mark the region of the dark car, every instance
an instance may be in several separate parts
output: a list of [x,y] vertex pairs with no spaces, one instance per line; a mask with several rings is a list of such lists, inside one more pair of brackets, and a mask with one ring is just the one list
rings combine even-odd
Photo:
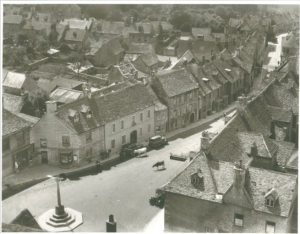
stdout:
[[126,160],[131,158],[135,156],[134,151],[134,150],[144,147],[144,146],[136,144],[137,143],[127,143],[129,144],[124,144],[121,149],[120,152],[120,159],[122,160]]
[[166,138],[158,135],[153,137],[152,136],[149,140],[148,150],[149,148],[149,150],[154,149],[158,149],[168,144],[168,142]]

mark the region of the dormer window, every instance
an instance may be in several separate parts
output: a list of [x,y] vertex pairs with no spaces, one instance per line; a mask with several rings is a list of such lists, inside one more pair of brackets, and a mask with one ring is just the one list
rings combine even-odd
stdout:
[[87,118],[91,118],[92,116],[92,112],[89,107],[90,106],[84,105],[81,106],[81,111],[86,117]]
[[273,188],[269,190],[265,195],[265,205],[268,207],[275,207],[275,204],[278,198],[278,194],[276,190]]
[[75,123],[79,122],[80,118],[79,120],[79,113],[75,110],[69,109],[69,118]]
[[200,168],[198,171],[198,172],[195,173],[191,175],[191,183],[195,188],[199,189],[203,189],[204,183],[204,177],[202,172]]

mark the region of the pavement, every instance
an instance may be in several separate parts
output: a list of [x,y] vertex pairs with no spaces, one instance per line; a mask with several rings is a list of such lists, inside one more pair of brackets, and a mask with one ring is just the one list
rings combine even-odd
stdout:
[[[94,175],[90,175],[66,180],[62,182],[60,187],[62,203],[64,206],[82,212],[84,223],[74,230],[76,232],[105,232],[105,223],[109,215],[113,214],[117,222],[117,228],[118,232],[140,232],[145,231],[153,233],[159,232],[163,227],[163,211],[160,209],[149,204],[149,199],[155,194],[155,190],[166,184],[179,173],[188,165],[188,161],[184,162],[170,159],[170,153],[177,154],[187,154],[198,151],[200,147],[200,139],[203,132],[199,131],[198,132],[184,138],[178,137],[174,140],[170,140],[168,145],[161,149],[148,152],[148,157],[144,158],[133,158],[110,168],[110,170],[105,170],[101,173]],[[46,180],[31,187],[2,201],[2,222],[9,223],[25,208],[29,209],[35,218],[39,217],[46,211],[53,208],[56,203],[56,183],[52,180]],[[209,124],[205,129],[210,132],[217,133],[221,131],[225,126],[223,118]],[[152,167],[153,163],[164,160],[166,166],[166,170],[157,170]]]
[[[47,177],[47,175],[57,175],[61,173],[67,173],[85,169],[94,166],[94,162],[92,162],[80,167],[75,167],[67,169],[61,168],[57,166],[45,164],[41,164],[29,167],[22,170],[21,172],[7,176],[2,179],[3,189],[4,189],[9,185],[10,187],[15,186],[21,185],[25,183],[36,181]],[[208,124],[219,118],[223,117],[223,113],[229,113],[233,111],[236,107],[235,103],[233,103],[222,111],[212,114],[201,120],[191,124],[186,127],[175,130],[166,134],[167,139],[172,140],[179,138],[183,138],[198,132],[204,128],[208,127]],[[119,156],[114,155],[110,158],[115,158]]]

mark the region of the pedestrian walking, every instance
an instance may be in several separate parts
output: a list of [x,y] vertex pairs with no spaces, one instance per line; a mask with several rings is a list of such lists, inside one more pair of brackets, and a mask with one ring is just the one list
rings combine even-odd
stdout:
[[15,161],[15,172],[18,173],[19,171],[19,166],[17,161]]

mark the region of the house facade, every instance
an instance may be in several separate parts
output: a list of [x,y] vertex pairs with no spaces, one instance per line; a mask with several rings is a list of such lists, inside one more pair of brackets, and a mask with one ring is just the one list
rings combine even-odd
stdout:
[[3,117],[2,140],[2,173],[4,177],[15,172],[17,172],[27,167],[33,163],[34,159],[34,148],[30,138],[30,130],[32,125],[33,124],[5,109],[3,109]]
[[199,109],[198,98],[198,86],[197,82],[193,79],[192,75],[183,68],[180,69],[163,71],[164,72],[158,73],[154,78],[153,76],[152,85],[153,89],[158,97],[168,108],[168,116],[167,131],[175,130],[175,129],[183,127],[198,120],[198,113]]

